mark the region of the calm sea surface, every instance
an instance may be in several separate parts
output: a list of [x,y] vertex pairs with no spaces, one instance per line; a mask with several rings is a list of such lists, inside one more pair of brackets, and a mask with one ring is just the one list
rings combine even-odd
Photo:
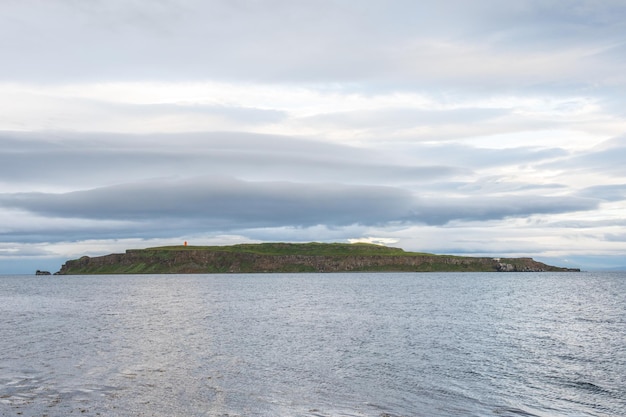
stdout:
[[515,416],[626,416],[626,273],[402,273],[337,274],[76,276],[0,276],[0,416],[303,416]]

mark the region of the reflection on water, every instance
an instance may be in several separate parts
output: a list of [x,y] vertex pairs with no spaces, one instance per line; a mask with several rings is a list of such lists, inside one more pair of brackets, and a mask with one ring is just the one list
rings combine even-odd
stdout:
[[496,416],[616,416],[626,411],[626,275],[622,274],[346,274],[204,275],[0,277],[0,415],[59,416],[74,415],[107,416]]

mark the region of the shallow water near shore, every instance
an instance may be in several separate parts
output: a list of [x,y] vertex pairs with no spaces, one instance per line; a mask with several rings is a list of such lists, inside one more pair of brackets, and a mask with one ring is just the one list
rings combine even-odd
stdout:
[[342,274],[146,275],[120,276],[0,276],[0,416],[289,416],[626,416],[626,273],[352,273]]

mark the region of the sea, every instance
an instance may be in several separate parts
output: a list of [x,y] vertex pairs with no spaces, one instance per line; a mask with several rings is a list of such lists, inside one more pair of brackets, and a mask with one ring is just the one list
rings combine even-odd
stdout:
[[409,417],[461,416],[540,417],[626,416],[626,273],[537,273],[370,273],[181,275],[0,276],[0,416],[144,416]]

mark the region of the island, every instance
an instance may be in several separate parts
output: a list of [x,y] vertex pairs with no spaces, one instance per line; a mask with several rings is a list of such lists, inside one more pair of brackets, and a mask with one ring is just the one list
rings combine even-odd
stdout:
[[112,274],[153,274],[238,273],[369,272],[528,272],[559,271],[580,271],[576,269],[552,266],[527,258],[502,258],[441,255],[415,252],[407,252],[402,249],[366,243],[276,243],[242,244],[227,246],[170,246],[141,249],[130,249],[125,252],[95,257],[84,256],[78,259],[67,261],[55,275]]

